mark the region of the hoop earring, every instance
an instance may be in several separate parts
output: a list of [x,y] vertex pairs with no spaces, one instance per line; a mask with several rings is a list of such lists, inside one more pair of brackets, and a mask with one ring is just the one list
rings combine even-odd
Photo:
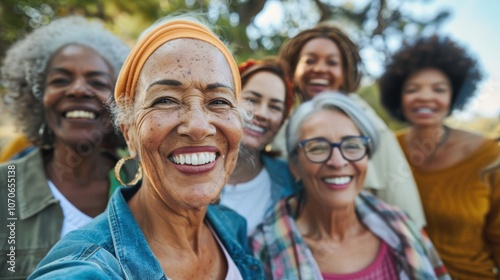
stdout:
[[114,168],[114,174],[119,183],[124,186],[132,186],[137,184],[142,178],[142,166],[140,162],[136,162],[138,163],[138,169],[136,174],[133,180],[125,184],[121,178],[120,171],[122,167],[125,163],[128,160],[135,159],[131,156],[127,156],[129,157],[124,157],[119,160],[116,164]]
[[48,141],[48,139],[52,138],[51,132],[46,123],[44,122],[40,127],[38,131],[38,135],[41,142],[41,144],[40,148],[43,150],[50,150],[54,148],[54,147],[53,143],[47,143]]

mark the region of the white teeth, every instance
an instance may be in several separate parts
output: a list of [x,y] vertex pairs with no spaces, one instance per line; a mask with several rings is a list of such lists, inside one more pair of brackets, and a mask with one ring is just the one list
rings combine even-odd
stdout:
[[175,155],[171,157],[171,159],[174,163],[184,165],[184,164],[195,165],[201,165],[209,163],[215,161],[216,157],[216,154],[212,152],[205,152],[203,153],[185,154]]
[[417,113],[428,114],[435,112],[431,109],[429,108],[419,108],[416,111]]
[[92,112],[80,110],[76,110],[74,111],[70,111],[66,113],[66,118],[78,118],[91,119],[95,119],[96,117],[94,113]]
[[330,184],[341,185],[349,183],[351,181],[351,177],[347,176],[343,177],[339,177],[325,178],[324,180],[325,182]]
[[265,129],[258,126],[254,125],[250,123],[244,122],[244,127],[245,127],[253,131],[260,133],[264,133],[265,131]]
[[311,79],[309,82],[310,84],[326,86],[330,83],[329,82],[327,79]]

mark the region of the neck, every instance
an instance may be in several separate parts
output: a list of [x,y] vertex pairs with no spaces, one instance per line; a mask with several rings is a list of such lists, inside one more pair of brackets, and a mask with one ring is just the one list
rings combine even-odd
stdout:
[[436,153],[445,143],[448,140],[450,132],[448,126],[441,126],[427,127],[411,127],[410,131],[406,137],[405,142],[406,142],[406,146],[411,155],[409,160],[415,165],[427,163],[433,159]]
[[79,149],[59,142],[56,144],[52,154],[45,159],[45,168],[47,176],[58,186],[57,182],[62,183],[68,183],[76,185],[87,185],[90,181],[102,179],[107,180],[107,175],[113,164],[112,161],[102,154],[99,147],[91,147],[89,152],[84,153],[78,152]]
[[307,200],[302,211],[302,212],[297,220],[297,223],[302,234],[306,237],[318,240],[331,240],[337,242],[341,242],[346,238],[358,234],[365,229],[357,217],[355,210],[355,204],[350,205],[343,208],[337,208],[333,209],[325,207],[317,203]]
[[445,133],[446,128],[447,127],[443,125],[439,125],[437,126],[427,126],[423,127],[417,126],[412,126],[408,134],[408,139],[411,139],[410,143],[411,142],[422,141],[432,141],[435,143],[439,142],[442,138]]
[[205,215],[207,210],[207,206],[199,208],[188,209],[177,206],[170,200],[162,198],[154,189],[147,179],[144,177],[142,186],[132,198],[128,202],[130,208],[145,237],[149,244],[153,244],[159,247],[168,247],[175,250],[185,250],[199,254],[203,245],[203,241],[204,233],[209,229],[204,224]]
[[244,183],[249,181],[253,179],[258,175],[261,170],[263,166],[261,160],[261,151],[251,151],[245,150],[246,152],[240,154],[238,157],[237,163],[233,172],[228,180],[228,184],[234,185]]

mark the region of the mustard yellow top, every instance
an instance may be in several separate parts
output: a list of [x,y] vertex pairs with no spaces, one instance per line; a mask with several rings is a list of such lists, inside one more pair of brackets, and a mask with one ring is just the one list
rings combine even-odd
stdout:
[[[497,268],[500,263],[500,168],[493,168],[486,175],[482,174],[486,167],[492,164],[500,155],[500,148],[494,140],[486,140],[477,150],[460,162],[449,167],[435,171],[425,171],[420,170],[409,162],[411,168],[418,187],[427,223],[426,231],[434,244],[451,275],[455,279],[500,279]],[[408,154],[404,142],[405,131],[396,136],[407,158]]]

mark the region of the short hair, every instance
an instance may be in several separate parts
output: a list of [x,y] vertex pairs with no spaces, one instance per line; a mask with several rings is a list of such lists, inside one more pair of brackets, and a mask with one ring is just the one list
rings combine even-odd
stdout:
[[442,71],[450,81],[452,89],[451,106],[450,114],[453,110],[462,110],[474,94],[478,83],[481,80],[482,76],[478,66],[477,60],[467,53],[466,49],[462,47],[447,37],[440,37],[434,35],[429,37],[423,37],[419,38],[413,42],[406,41],[401,49],[395,53],[385,67],[385,72],[380,78],[378,82],[380,90],[382,104],[395,119],[402,121],[406,121],[402,108],[402,92],[404,84],[411,75],[425,68],[433,68]]
[[258,73],[265,72],[269,72],[274,74],[280,78],[283,82],[285,87],[285,105],[282,123],[287,119],[290,112],[294,103],[293,85],[290,79],[288,68],[288,65],[282,60],[277,57],[272,56],[257,60],[249,59],[239,65],[239,69],[241,77],[242,89],[247,83],[251,77]]
[[354,123],[362,135],[370,138],[370,142],[368,144],[368,156],[371,157],[376,151],[379,144],[379,136],[376,127],[369,117],[356,103],[351,97],[340,94],[334,91],[326,91],[301,104],[293,113],[290,118],[286,128],[286,144],[290,162],[296,162],[298,153],[297,152],[300,131],[305,120],[316,113],[323,110],[330,110],[339,111],[347,115]]
[[45,119],[43,103],[44,87],[47,66],[54,54],[62,48],[69,45],[80,45],[91,48],[105,60],[110,66],[116,79],[122,65],[129,51],[129,47],[119,38],[109,31],[105,29],[101,23],[87,20],[79,16],[71,16],[55,20],[48,24],[35,30],[11,46],[7,52],[1,71],[1,77],[5,92],[3,96],[3,102],[11,110],[16,122],[23,132],[32,143],[39,146],[53,143],[44,143],[38,132],[41,126],[45,123]]
[[360,68],[361,60],[357,46],[341,29],[326,23],[321,23],[314,27],[303,31],[302,31],[294,37],[285,42],[278,55],[289,64],[290,76],[292,80],[298,63],[300,52],[306,43],[313,39],[320,38],[325,38],[334,42],[338,47],[340,51],[342,60],[344,81],[342,88],[339,90],[345,93],[349,93],[357,91],[361,78]]

